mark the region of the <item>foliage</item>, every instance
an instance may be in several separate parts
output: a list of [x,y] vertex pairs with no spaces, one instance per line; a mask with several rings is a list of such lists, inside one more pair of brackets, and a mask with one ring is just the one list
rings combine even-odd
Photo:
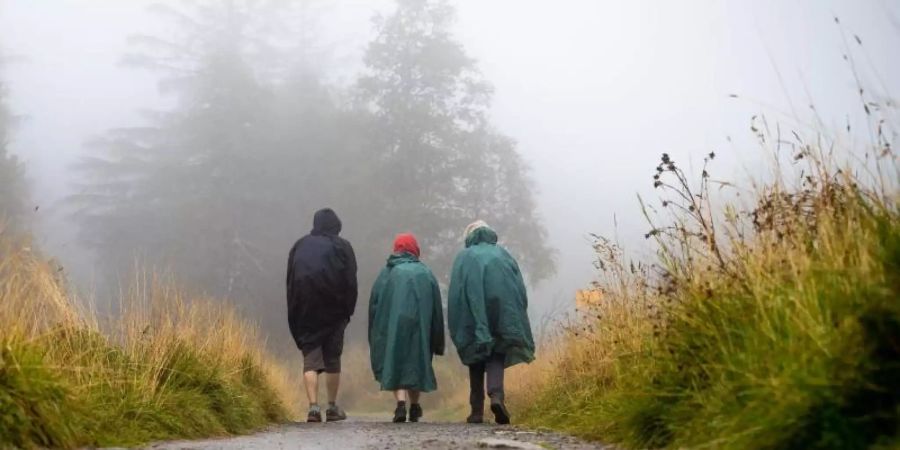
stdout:
[[[707,154],[695,178],[668,154],[663,154],[651,181],[661,196],[659,204],[640,202],[651,228],[646,235],[658,249],[654,264],[627,262],[618,243],[598,236],[595,241],[600,277],[595,285],[604,299],[561,337],[539,365],[519,371],[512,377],[514,396],[524,410],[524,423],[567,430],[586,437],[617,442],[631,448],[807,448],[830,449],[896,448],[900,442],[900,349],[897,338],[900,327],[900,208],[900,167],[894,150],[900,124],[896,119],[896,102],[864,88],[847,40],[844,56],[856,81],[869,140],[860,142],[850,132],[783,133],[780,124],[770,124],[764,116],[754,116],[749,127],[761,148],[771,156],[771,175],[751,181],[751,189],[711,176],[715,152]],[[563,413],[546,415],[550,405]]]
[[296,404],[300,394],[288,380],[287,372],[262,350],[264,346],[256,327],[238,318],[232,308],[203,299],[189,299],[165,281],[155,280],[136,284],[123,302],[125,312],[120,319],[101,328],[93,318],[78,311],[77,300],[68,296],[58,271],[32,251],[27,241],[0,235],[0,424],[0,447],[32,448],[36,447],[69,448],[88,446],[136,445],[154,440],[201,437],[249,432],[272,422],[285,422],[291,415],[285,404]]
[[[656,223],[648,235],[659,245],[659,262],[652,266],[626,264],[616,244],[599,238],[596,247],[603,260],[604,277],[598,284],[605,296],[592,317],[563,343],[553,367],[537,368],[545,384],[526,397],[525,424],[556,427],[592,438],[618,441],[629,447],[802,448],[867,448],[874,445],[897,445],[900,416],[900,354],[896,343],[900,322],[900,265],[900,214],[896,206],[897,180],[875,176],[867,184],[857,180],[848,168],[838,169],[818,144],[805,144],[798,135],[793,146],[798,179],[796,184],[780,167],[773,182],[756,187],[756,203],[742,208],[731,203],[716,209],[710,199],[712,181],[705,165],[696,186],[669,155],[663,155],[653,183],[665,192],[661,207],[670,214],[669,225]],[[894,156],[886,156],[875,170],[889,171]],[[543,412],[552,401],[563,413],[549,417]],[[518,389],[538,386],[522,380]]]
[[369,184],[381,207],[369,221],[370,226],[386,235],[409,226],[425,237],[427,258],[441,274],[448,273],[453,256],[461,246],[461,228],[476,218],[484,218],[501,233],[504,244],[513,249],[534,282],[553,274],[553,252],[545,246],[546,232],[536,216],[531,182],[527,174],[527,166],[516,151],[514,141],[491,127],[488,115],[493,87],[480,75],[475,63],[450,33],[455,11],[445,1],[400,0],[394,14],[376,19],[377,37],[369,44],[365,57],[367,71],[358,82],[359,101],[374,113],[368,130],[374,153],[367,155],[371,170]]
[[148,115],[146,125],[113,130],[93,143],[100,156],[87,158],[79,165],[85,182],[80,194],[75,196],[83,241],[96,250],[109,274],[123,276],[115,270],[131,270],[135,258],[169,267],[194,285],[214,294],[232,297],[247,297],[254,286],[247,281],[263,271],[264,255],[265,224],[270,222],[272,209],[283,208],[282,197],[271,195],[278,186],[265,185],[275,164],[285,163],[262,155],[270,137],[265,135],[275,97],[261,82],[249,59],[261,52],[259,39],[253,39],[258,2],[226,2],[222,6],[200,3],[182,11],[159,7],[161,12],[180,24],[172,40],[143,36],[133,39],[145,51],[127,56],[127,62],[159,70],[165,74],[161,86],[175,94],[176,106],[171,110]]

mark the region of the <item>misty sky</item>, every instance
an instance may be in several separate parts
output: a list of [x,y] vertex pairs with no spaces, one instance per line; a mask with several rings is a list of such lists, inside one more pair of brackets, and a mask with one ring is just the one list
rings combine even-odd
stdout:
[[[641,219],[635,194],[654,198],[651,175],[661,152],[668,152],[678,160],[699,162],[710,150],[718,154],[713,174],[724,179],[760,173],[764,156],[749,137],[749,117],[760,113],[807,132],[811,123],[809,104],[814,102],[828,129],[843,129],[848,121],[857,121],[861,108],[844,54],[843,28],[867,87],[885,96],[900,95],[900,4],[886,0],[642,1],[585,1],[458,0],[457,36],[496,89],[492,115],[498,129],[519,141],[519,150],[531,164],[538,189],[539,206],[554,247],[559,249],[559,276],[539,289],[534,305],[570,298],[574,290],[585,285],[593,275],[588,233],[612,234],[615,213],[621,240],[638,249],[647,227]],[[155,74],[118,65],[130,34],[157,29],[156,18],[146,13],[147,0],[0,0],[0,48],[18,60],[4,69],[13,111],[26,117],[16,132],[12,149],[26,160],[43,231],[39,238],[51,253],[72,256],[74,242],[58,201],[70,188],[67,166],[85,150],[82,143],[108,129],[137,123],[139,109],[165,106],[166,100],[157,92]],[[371,35],[371,15],[392,8],[390,1],[314,1],[319,59],[330,79],[348,85],[361,67],[360,56]],[[851,40],[854,33],[863,39],[862,50]],[[308,224],[297,224],[298,237],[308,229]]]

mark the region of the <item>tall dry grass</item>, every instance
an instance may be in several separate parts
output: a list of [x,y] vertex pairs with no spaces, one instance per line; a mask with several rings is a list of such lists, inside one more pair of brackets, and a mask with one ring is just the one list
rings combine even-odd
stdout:
[[583,321],[544,347],[541,363],[518,370],[510,383],[512,406],[524,410],[524,424],[547,426],[632,447],[724,448],[894,448],[900,441],[900,220],[897,160],[887,135],[880,135],[865,159],[839,164],[826,138],[805,142],[795,133],[792,144],[761,133],[759,137],[789,155],[789,160],[774,158],[772,175],[727,200],[715,196],[718,187],[740,188],[730,183],[716,183],[709,172],[715,154],[709,154],[697,180],[691,179],[669,155],[663,155],[652,178],[662,197],[660,205],[643,205],[658,256],[652,264],[631,264],[614,242],[598,237],[595,242],[601,271],[596,287],[604,292],[604,301]]
[[0,447],[71,447],[95,445],[132,445],[159,439],[186,438],[248,432],[273,422],[284,422],[294,415],[300,400],[299,387],[283,366],[267,353],[256,326],[240,318],[232,308],[210,299],[188,298],[167,279],[139,278],[121,301],[122,316],[101,326],[93,315],[78,308],[79,302],[68,295],[60,270],[37,254],[26,240],[0,235]]

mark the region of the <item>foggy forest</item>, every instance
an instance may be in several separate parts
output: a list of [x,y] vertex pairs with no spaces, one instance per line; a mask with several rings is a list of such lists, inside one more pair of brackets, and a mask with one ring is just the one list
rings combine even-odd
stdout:
[[[810,0],[749,2],[382,0],[1,0],[0,5],[0,240],[13,235],[19,244],[0,245],[0,260],[17,261],[15,248],[34,253],[65,293],[112,337],[115,319],[128,315],[127,292],[169,282],[186,298],[201,298],[251,323],[266,354],[281,360],[299,360],[285,317],[285,273],[291,245],[311,230],[315,211],[331,207],[339,216],[358,263],[359,304],[348,329],[347,351],[365,352],[367,301],[397,233],[413,232],[445,298],[456,255],[464,248],[466,226],[479,218],[489,224],[521,268],[528,290],[528,310],[540,360],[553,354],[572,364],[547,363],[540,371],[583,370],[594,380],[613,375],[588,363],[651,350],[642,345],[679,326],[674,314],[636,312],[650,297],[683,299],[753,282],[742,249],[767,242],[764,221],[775,228],[786,222],[762,207],[769,192],[822,192],[845,171],[868,181],[847,181],[845,186],[872,185],[872,197],[896,231],[898,100],[900,89],[900,4],[889,1]],[[627,408],[614,404],[575,426],[545,423],[529,412],[526,426],[549,426],[591,440],[611,440],[633,447],[797,448],[798,433],[770,442],[742,435],[737,424],[721,433],[737,438],[713,444],[663,431],[645,439],[604,414],[627,417]],[[73,446],[100,443],[134,445],[154,440],[253,431],[225,426],[218,433],[149,432],[119,442],[112,431],[66,431],[59,440],[11,441],[13,446]],[[592,292],[631,306],[585,313],[578,301]],[[514,372],[510,381],[530,403],[529,374]],[[866,448],[850,434],[817,448]],[[465,397],[440,393],[440,407],[452,413]],[[448,386],[463,386],[458,370],[440,368]],[[883,282],[896,290],[896,268],[885,263]],[[592,350],[568,343],[599,332]],[[896,380],[884,391],[897,402]],[[841,217],[847,209],[830,210],[821,217]],[[785,406],[785,417],[808,417]],[[593,393],[590,384],[565,389]],[[799,166],[817,158],[822,155],[822,166]],[[872,249],[891,247],[884,237]]]

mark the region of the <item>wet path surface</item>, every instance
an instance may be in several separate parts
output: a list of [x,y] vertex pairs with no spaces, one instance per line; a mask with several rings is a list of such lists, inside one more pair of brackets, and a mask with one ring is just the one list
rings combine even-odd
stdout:
[[574,450],[612,448],[553,433],[520,430],[510,426],[485,425],[471,425],[459,423],[407,423],[399,424],[369,421],[350,420],[345,422],[313,424],[302,423],[290,424],[272,428],[268,431],[248,436],[198,441],[179,441],[155,444],[146,448],[171,450],[184,449],[299,449],[308,450],[381,449],[452,449],[501,448]]

